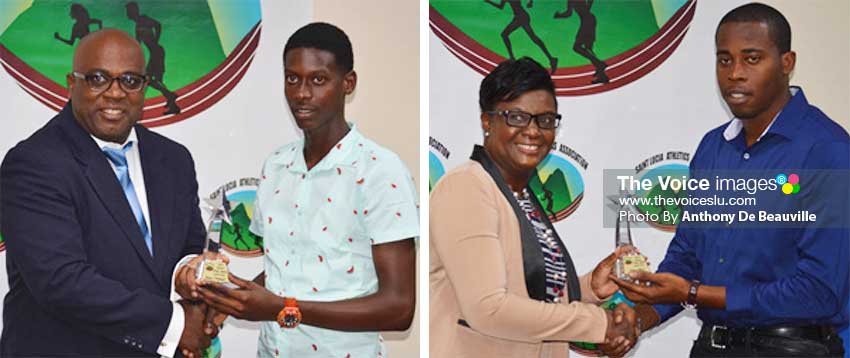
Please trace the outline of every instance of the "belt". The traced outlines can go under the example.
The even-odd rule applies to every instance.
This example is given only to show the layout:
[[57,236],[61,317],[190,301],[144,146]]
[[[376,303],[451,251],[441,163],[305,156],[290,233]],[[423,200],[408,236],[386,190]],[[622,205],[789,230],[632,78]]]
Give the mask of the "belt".
[[718,325],[704,325],[701,329],[697,343],[706,348],[710,348],[714,350],[732,350],[740,352],[747,352],[780,351],[786,353],[803,353],[813,355],[821,355],[843,353],[843,349],[840,338],[836,334],[834,328],[826,325],[812,326],[783,326],[761,327],[729,327]]

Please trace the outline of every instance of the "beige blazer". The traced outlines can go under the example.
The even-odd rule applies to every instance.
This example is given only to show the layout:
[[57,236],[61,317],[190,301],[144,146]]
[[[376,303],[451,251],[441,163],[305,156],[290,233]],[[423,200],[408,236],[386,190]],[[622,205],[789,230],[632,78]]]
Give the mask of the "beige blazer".
[[[520,227],[515,213],[495,182],[478,162],[470,161],[450,171],[437,183],[430,196],[430,355],[435,358],[494,357],[568,357],[568,341],[603,342],[607,326],[606,313],[597,305],[601,302],[590,289],[590,273],[580,277],[582,302],[546,303],[529,298],[526,287],[522,258]],[[466,321],[469,327],[459,324],[458,320]]]

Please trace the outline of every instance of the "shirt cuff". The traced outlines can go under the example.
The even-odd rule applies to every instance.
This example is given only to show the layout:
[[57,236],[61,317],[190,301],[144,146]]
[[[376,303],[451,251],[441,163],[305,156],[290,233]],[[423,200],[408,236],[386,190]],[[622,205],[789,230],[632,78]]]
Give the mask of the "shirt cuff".
[[659,315],[660,319],[657,325],[659,325],[677,314],[682,311],[683,307],[679,304],[654,304],[652,306]]
[[746,313],[752,310],[752,299],[751,301],[753,287],[737,284],[726,286],[726,310],[730,315]]
[[[174,282],[176,273],[180,268],[199,255],[195,254],[191,254],[186,256],[185,256],[176,264],[174,268],[171,276],[170,295],[170,301],[177,302],[183,298],[176,292]],[[182,314],[181,319],[182,321]],[[182,312],[182,306],[181,309]]]
[[184,310],[180,304],[172,302],[172,316],[168,327],[157,351],[161,356],[171,358],[176,356],[180,338],[182,334],[184,326]]

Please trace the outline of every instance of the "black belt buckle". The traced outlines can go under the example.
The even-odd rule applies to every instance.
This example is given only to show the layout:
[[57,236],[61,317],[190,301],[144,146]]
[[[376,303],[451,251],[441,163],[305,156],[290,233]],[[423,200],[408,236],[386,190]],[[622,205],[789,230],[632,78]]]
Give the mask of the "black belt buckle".
[[[726,349],[729,341],[729,329],[725,326],[713,325],[710,332],[709,337],[709,342],[711,347],[715,349]],[[716,342],[715,337],[717,333],[721,333],[724,339],[720,340],[723,344]]]

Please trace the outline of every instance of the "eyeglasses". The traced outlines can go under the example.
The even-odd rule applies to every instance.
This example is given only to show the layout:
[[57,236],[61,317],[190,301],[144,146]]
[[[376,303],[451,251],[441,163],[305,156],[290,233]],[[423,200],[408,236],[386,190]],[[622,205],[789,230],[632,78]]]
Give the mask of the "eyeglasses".
[[120,86],[125,92],[130,93],[138,92],[143,89],[148,80],[147,76],[133,73],[125,73],[115,77],[110,76],[109,74],[97,71],[87,74],[83,74],[75,71],[70,74],[77,79],[85,80],[91,90],[99,93],[105,91],[112,85],[113,81],[117,80]]
[[530,123],[534,119],[537,125],[540,129],[554,129],[558,127],[562,117],[560,114],[549,112],[535,115],[519,110],[506,110],[502,111],[488,111],[487,114],[494,115],[500,115],[505,118],[506,122],[509,126],[522,128],[527,127]]

